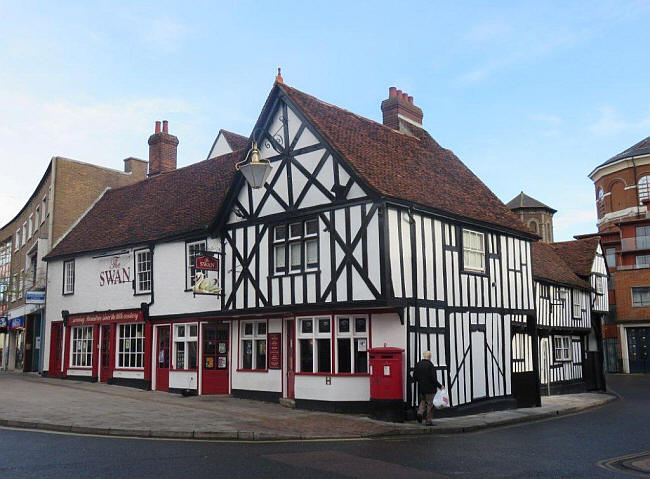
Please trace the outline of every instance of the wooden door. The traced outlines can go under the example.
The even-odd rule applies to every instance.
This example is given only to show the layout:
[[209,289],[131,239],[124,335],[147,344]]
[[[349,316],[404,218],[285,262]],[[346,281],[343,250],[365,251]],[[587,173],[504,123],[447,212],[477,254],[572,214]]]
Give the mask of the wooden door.
[[32,357],[33,353],[34,333],[34,317],[30,315],[25,317],[25,338],[24,353],[23,372],[32,372]]
[[295,343],[294,339],[295,331],[295,321],[292,320],[287,322],[287,338],[286,357],[287,373],[286,371],[287,379],[287,386],[286,397],[290,399],[295,399],[295,353],[294,355]]
[[202,394],[229,394],[229,366],[228,362],[229,348],[229,324],[213,324],[204,324],[202,334],[202,379]]
[[169,391],[169,380],[170,358],[170,340],[171,326],[157,326],[156,363],[156,390],[163,391]]
[[50,346],[50,357],[49,370],[48,374],[51,376],[58,376],[62,375],[61,367],[62,365],[62,340],[63,336],[62,331],[62,323],[52,323],[51,327]]
[[101,325],[100,340],[100,354],[99,352],[100,369],[99,373],[101,382],[105,382],[112,377],[112,370],[110,358],[111,332],[111,325],[107,324],[105,325]]

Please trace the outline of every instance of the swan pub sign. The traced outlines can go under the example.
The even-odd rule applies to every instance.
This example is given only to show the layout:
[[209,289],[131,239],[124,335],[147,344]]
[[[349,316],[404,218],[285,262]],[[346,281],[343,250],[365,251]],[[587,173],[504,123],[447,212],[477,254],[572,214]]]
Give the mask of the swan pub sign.
[[221,295],[221,290],[219,283],[220,259],[214,255],[221,254],[217,252],[205,252],[206,254],[196,257],[195,262],[196,273],[194,279],[193,293],[196,295]]

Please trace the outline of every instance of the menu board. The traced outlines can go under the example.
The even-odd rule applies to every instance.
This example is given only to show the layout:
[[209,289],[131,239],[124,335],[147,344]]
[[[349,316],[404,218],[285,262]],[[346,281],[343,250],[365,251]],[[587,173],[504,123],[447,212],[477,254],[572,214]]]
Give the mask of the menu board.
[[281,369],[282,362],[281,347],[281,333],[269,333],[268,336],[269,350],[268,369]]

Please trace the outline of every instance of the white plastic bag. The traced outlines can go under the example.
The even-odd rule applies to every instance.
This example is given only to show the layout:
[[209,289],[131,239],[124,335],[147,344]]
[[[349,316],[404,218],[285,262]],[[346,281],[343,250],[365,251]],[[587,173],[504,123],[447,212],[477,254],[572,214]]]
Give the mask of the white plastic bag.
[[433,405],[436,409],[440,409],[445,408],[450,406],[449,401],[449,397],[447,392],[444,387],[438,390],[435,395],[433,401]]

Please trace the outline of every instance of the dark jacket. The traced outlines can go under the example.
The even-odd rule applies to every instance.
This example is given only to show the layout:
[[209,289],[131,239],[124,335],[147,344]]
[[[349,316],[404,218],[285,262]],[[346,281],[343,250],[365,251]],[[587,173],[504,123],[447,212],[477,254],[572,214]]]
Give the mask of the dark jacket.
[[435,393],[437,389],[443,386],[438,382],[433,364],[430,360],[423,359],[417,363],[414,369],[414,378],[418,384],[418,390],[420,394],[431,394]]

